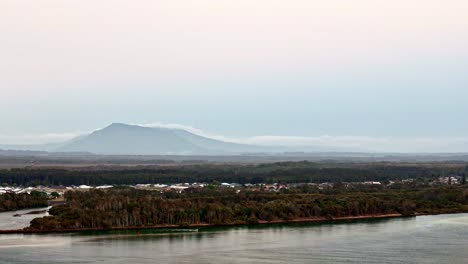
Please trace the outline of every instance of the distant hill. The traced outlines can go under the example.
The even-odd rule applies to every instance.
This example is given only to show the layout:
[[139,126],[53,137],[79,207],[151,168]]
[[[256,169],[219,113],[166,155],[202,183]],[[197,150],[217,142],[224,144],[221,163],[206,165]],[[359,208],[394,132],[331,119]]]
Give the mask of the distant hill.
[[123,124],[119,123],[114,123],[107,127],[76,139],[64,144],[53,150],[57,152],[88,152],[98,154],[123,155],[204,155],[233,154],[261,150],[259,147],[225,142],[207,138],[180,129],[162,128],[154,128]]
[[295,147],[273,146],[259,146],[242,144],[227,142],[201,136],[182,129],[154,127],[147,127],[118,123],[114,123],[104,128],[85,135],[80,136],[68,141],[56,143],[37,145],[0,145],[0,149],[5,150],[3,155],[11,154],[15,151],[24,151],[19,153],[25,154],[29,151],[49,152],[52,156],[59,153],[63,155],[77,153],[107,155],[184,155],[188,156],[193,155],[242,155],[246,154],[253,155],[275,154],[292,152],[307,153],[330,152],[349,152],[354,150],[332,147],[326,147],[302,146]]
[[382,161],[401,162],[466,161],[468,160],[468,153],[380,153],[333,147],[313,146],[259,146],[233,143],[212,139],[195,134],[182,129],[146,127],[119,123],[114,123],[102,129],[75,138],[64,142],[38,145],[0,145],[0,167],[4,164],[11,166],[11,164],[24,164],[28,166],[32,163],[53,166],[57,164],[138,164],[178,162],[186,163],[213,162],[240,162],[244,163],[290,161],[355,161],[378,162]]

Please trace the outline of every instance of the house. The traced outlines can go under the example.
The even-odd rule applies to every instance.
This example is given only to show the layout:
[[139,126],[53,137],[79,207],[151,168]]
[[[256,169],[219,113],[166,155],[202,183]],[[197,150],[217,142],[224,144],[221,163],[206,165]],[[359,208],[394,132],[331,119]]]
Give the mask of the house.
[[101,186],[97,186],[96,189],[106,189],[113,188],[113,186],[111,185],[103,185]]

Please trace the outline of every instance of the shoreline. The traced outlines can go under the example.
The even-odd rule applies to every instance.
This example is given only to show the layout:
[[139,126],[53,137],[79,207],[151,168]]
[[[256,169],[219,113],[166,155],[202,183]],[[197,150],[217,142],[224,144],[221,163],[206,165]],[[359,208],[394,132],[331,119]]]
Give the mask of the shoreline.
[[424,215],[424,214],[409,215],[405,216],[401,214],[383,214],[379,215],[352,216],[340,217],[299,218],[288,220],[258,221],[258,223],[252,224],[243,223],[223,224],[206,224],[202,223],[198,224],[182,225],[160,225],[140,227],[124,227],[102,228],[90,228],[68,229],[35,230],[26,228],[22,229],[4,230],[0,230],[0,234],[40,234],[63,233],[73,233],[93,231],[117,231],[134,230],[165,229],[182,228],[182,229],[214,227],[224,227],[247,226],[262,226],[278,224],[299,223],[320,223],[335,222],[359,220],[385,219],[407,217],[414,217]]

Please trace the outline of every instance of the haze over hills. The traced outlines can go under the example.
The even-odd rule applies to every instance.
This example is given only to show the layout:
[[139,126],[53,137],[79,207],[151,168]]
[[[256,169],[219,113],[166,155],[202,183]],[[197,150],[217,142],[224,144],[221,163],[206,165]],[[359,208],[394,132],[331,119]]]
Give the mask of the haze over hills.
[[321,160],[370,161],[440,161],[453,160],[464,161],[468,160],[468,153],[384,153],[350,150],[349,149],[318,146],[289,147],[273,146],[262,146],[232,143],[201,136],[180,128],[152,127],[114,123],[104,128],[75,138],[64,142],[39,145],[0,145],[0,157],[4,157],[3,163],[20,164],[69,164],[113,164],[124,161],[125,164],[144,164],[162,161],[202,161],[225,162],[267,162],[308,160],[313,161]]
[[40,145],[10,145],[0,146],[0,148],[26,151],[75,152],[112,155],[226,155],[259,152],[269,152],[282,151],[276,148],[255,146],[226,142],[197,135],[181,129],[155,127],[147,127],[118,123],[114,123],[109,126],[86,135],[81,136],[66,142]]
[[115,123],[107,127],[63,145],[56,149],[56,151],[63,152],[89,152],[97,154],[130,155],[185,155],[218,154],[238,153],[253,151],[257,149],[251,146],[224,142],[199,136],[180,129],[144,127],[140,126]]
[[[66,141],[57,143],[29,145],[0,145],[0,155],[15,156],[59,155],[74,156],[82,154],[87,155],[132,155],[143,156],[160,155],[206,156],[223,155],[227,156],[238,155],[261,155],[306,156],[323,156],[332,157],[336,156],[345,157],[362,157],[391,156],[424,156],[431,155],[431,152],[415,152],[410,153],[392,152],[379,152],[363,149],[317,145],[290,146],[272,145],[253,145],[230,142],[207,137],[181,128],[167,127],[151,127],[118,123],[114,123],[104,128]],[[442,158],[462,155],[466,156],[464,152],[432,152]]]

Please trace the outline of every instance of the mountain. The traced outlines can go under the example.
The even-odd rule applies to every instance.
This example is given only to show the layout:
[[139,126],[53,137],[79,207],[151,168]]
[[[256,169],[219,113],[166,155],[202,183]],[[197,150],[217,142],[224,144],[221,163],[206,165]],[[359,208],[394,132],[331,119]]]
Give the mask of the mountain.
[[119,123],[115,123],[103,129],[98,130],[88,135],[75,139],[56,148],[52,151],[59,152],[88,152],[96,154],[125,155],[206,155],[229,154],[238,154],[246,152],[259,151],[263,148],[252,146],[225,142],[207,138],[180,129],[162,128],[154,128],[123,124]]
[[264,154],[275,154],[293,152],[315,153],[322,152],[356,152],[356,150],[335,147],[301,146],[292,147],[276,146],[258,146],[226,142],[205,137],[181,129],[169,128],[156,128],[118,123],[113,123],[107,127],[65,142],[39,145],[0,145],[0,149],[12,151],[33,151],[48,152],[52,155],[61,153],[66,154],[86,153],[91,154],[114,155],[215,155]]

